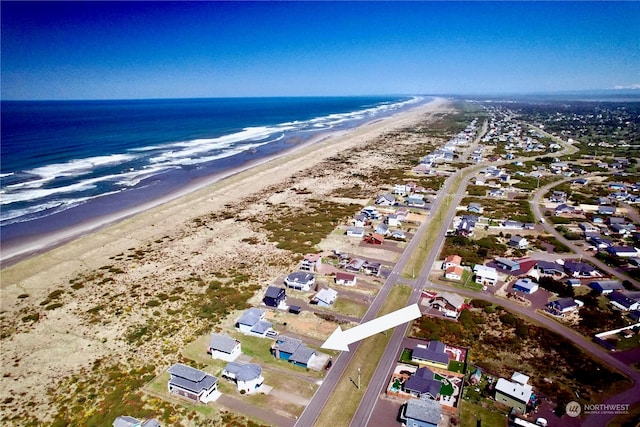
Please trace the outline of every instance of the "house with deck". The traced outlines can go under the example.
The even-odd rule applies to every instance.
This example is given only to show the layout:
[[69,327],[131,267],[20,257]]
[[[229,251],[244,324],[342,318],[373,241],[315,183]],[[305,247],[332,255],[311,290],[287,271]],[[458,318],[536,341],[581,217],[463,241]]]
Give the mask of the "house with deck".
[[533,391],[532,386],[526,383],[522,384],[522,380],[518,381],[510,381],[503,378],[499,378],[496,383],[495,388],[495,400],[508,406],[521,413],[525,413]]
[[309,291],[315,284],[315,275],[311,273],[302,271],[297,271],[289,274],[284,280],[284,284],[289,288],[296,290],[305,291]]
[[177,363],[170,367],[168,371],[170,375],[168,382],[168,389],[169,393],[182,397],[196,403],[208,403],[215,400],[218,395],[217,390],[218,378],[202,371],[183,364]]
[[300,267],[300,270],[305,271],[311,272],[311,273],[315,272],[319,270],[322,264],[322,255],[315,253],[310,253],[305,255]]
[[462,258],[458,255],[457,254],[453,254],[446,257],[442,265],[442,269],[446,269],[453,266],[460,266],[462,261]]
[[494,286],[498,281],[498,274],[495,268],[477,264],[474,266],[475,282],[479,284],[484,285]]
[[227,361],[234,361],[241,353],[241,342],[226,334],[211,333],[208,349],[208,353],[211,354],[212,358]]

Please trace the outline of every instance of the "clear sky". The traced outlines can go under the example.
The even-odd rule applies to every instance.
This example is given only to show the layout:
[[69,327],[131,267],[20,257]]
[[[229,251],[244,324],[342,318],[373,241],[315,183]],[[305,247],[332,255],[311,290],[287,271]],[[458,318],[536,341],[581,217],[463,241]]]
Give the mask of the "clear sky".
[[640,86],[640,2],[264,2],[1,2],[1,99],[77,99],[335,95],[524,93]]

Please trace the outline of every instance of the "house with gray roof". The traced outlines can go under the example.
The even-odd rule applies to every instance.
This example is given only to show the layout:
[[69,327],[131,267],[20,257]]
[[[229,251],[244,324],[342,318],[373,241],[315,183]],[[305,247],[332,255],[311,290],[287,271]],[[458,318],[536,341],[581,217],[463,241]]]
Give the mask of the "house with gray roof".
[[427,367],[422,367],[417,369],[413,375],[405,381],[403,385],[404,391],[420,399],[428,399],[437,400],[442,385],[440,381],[436,380],[433,372]]
[[297,271],[292,273],[291,273],[285,278],[284,282],[287,287],[293,289],[303,291],[308,291],[314,286],[315,282],[315,276],[313,273],[302,271]]
[[421,365],[427,365],[447,370],[449,362],[449,355],[445,352],[446,346],[442,342],[434,340],[429,342],[427,346],[419,344],[413,349],[411,359],[412,361]]
[[234,361],[241,353],[241,342],[226,334],[222,335],[220,334],[212,333],[210,339],[208,350],[213,359],[218,359],[226,361]]
[[540,274],[554,276],[561,276],[564,274],[564,270],[563,266],[555,262],[550,261],[538,260],[536,264],[536,268]]
[[273,286],[269,286],[266,291],[263,301],[267,306],[276,308],[283,304],[284,306],[286,299],[286,292],[284,288]]
[[316,354],[316,351],[305,346],[300,339],[292,338],[281,334],[274,342],[271,348],[272,353],[276,358],[288,361],[299,366],[306,367]]
[[236,383],[238,391],[250,394],[254,392],[264,383],[264,379],[262,375],[262,369],[259,365],[251,363],[244,364],[235,362],[229,362],[222,371],[222,377],[230,380]]
[[412,427],[437,427],[441,419],[442,408],[438,402],[431,400],[411,399],[402,407],[401,414],[401,418],[405,426]]
[[265,317],[265,311],[257,308],[250,308],[245,310],[241,316],[236,322],[235,326],[239,331],[243,333],[262,337],[266,337],[269,331],[272,331],[272,324],[264,319]]
[[613,291],[608,297],[611,305],[623,311],[627,311],[636,310],[640,308],[640,304],[638,300],[630,297],[626,294],[618,291]]
[[328,307],[332,305],[335,301],[337,297],[338,292],[333,289],[329,288],[322,288],[313,298],[311,302],[323,307]]
[[615,291],[620,291],[625,290],[621,282],[617,280],[600,280],[591,282],[588,286],[593,289],[604,295],[609,294]]
[[170,367],[168,371],[170,375],[168,383],[168,391],[172,394],[177,395],[197,403],[207,403],[213,401],[218,397],[217,388],[218,378],[202,371],[183,364],[178,363]]
[[495,400],[499,402],[507,405],[522,413],[526,413],[526,408],[532,394],[532,386],[527,384],[523,384],[519,382],[506,380],[508,379],[499,378],[495,387]]

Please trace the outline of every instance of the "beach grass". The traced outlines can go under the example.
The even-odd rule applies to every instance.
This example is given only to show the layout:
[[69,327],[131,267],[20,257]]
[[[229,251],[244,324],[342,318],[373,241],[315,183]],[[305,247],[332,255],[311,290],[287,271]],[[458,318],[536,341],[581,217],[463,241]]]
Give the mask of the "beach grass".
[[[316,421],[315,426],[324,427],[332,427],[345,424],[345,420],[351,420],[357,410],[364,393],[384,351],[391,336],[391,331],[384,333],[377,334],[362,341],[355,354],[340,380],[335,387],[323,410]],[[395,286],[390,292],[385,303],[377,316],[382,316],[405,306],[411,293],[411,288],[407,286]],[[361,389],[356,387],[359,368]]]
[[460,404],[460,427],[477,427],[479,419],[484,426],[496,426],[505,425],[506,423],[507,412],[498,410],[497,408],[487,408],[481,405],[468,402],[463,400]]

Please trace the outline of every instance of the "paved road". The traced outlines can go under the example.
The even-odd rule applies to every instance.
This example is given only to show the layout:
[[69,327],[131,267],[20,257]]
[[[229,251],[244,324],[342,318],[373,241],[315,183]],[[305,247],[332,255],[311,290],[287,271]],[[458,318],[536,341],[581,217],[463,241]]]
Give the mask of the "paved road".
[[544,221],[541,225],[546,231],[556,237],[562,243],[572,250],[575,253],[581,256],[583,260],[586,260],[593,264],[601,270],[607,273],[613,277],[618,277],[631,283],[640,290],[640,283],[629,276],[624,271],[609,266],[593,256],[582,248],[574,244],[574,242],[567,239],[554,228],[553,224],[544,219],[540,206],[540,201],[543,195],[548,192],[551,188],[564,182],[576,179],[574,178],[565,178],[565,179],[548,184],[539,189],[534,196],[531,202],[532,211],[537,222]]

